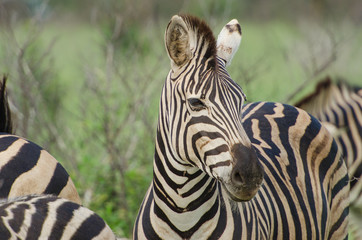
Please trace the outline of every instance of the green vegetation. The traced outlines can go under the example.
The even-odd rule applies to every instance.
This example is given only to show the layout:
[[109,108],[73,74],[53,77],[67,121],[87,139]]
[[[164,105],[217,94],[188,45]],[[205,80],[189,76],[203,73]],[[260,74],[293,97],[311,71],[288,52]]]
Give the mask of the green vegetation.
[[[210,25],[216,35],[231,18],[237,18],[242,26],[243,38],[240,48],[229,68],[229,72],[233,79],[243,87],[249,101],[277,101],[291,103],[310,91],[319,80],[327,75],[344,78],[355,84],[362,84],[362,70],[358,63],[362,63],[362,34],[361,23],[335,15],[326,19],[309,15],[302,11],[293,14],[288,10],[279,9],[281,1],[275,5],[262,1],[254,6],[251,0],[241,4],[237,1],[201,1],[194,6],[188,1],[180,1],[177,6],[171,6],[169,1],[136,1],[138,6],[132,5],[132,1],[89,1],[83,0],[50,5],[50,11],[43,14],[49,18],[36,19],[36,14],[21,19],[11,18],[10,10],[5,14],[0,15],[3,19],[0,34],[0,63],[2,73],[9,73],[8,87],[18,134],[38,143],[52,153],[67,169],[76,185],[85,205],[99,214],[119,236],[131,236],[132,226],[142,200],[152,178],[152,162],[154,146],[154,137],[157,125],[158,103],[163,82],[170,68],[163,41],[164,30],[171,16],[179,12],[190,12],[204,18]],[[138,11],[145,14],[137,15],[132,11]],[[31,1],[36,6],[39,1]],[[153,7],[148,11],[147,6]]]

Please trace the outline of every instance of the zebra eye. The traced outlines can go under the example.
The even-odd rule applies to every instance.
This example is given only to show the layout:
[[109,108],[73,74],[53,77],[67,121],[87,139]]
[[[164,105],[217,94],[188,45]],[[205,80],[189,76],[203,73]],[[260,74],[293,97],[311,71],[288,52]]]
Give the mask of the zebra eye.
[[200,99],[196,98],[189,98],[188,101],[190,106],[192,110],[197,111],[199,111],[205,108],[206,108],[206,106]]

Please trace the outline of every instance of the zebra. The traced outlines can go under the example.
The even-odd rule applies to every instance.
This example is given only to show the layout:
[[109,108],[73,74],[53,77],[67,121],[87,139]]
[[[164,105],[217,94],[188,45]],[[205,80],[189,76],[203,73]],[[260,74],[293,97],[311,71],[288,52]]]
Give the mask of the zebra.
[[57,239],[66,240],[70,239],[83,240],[108,240],[117,239],[112,231],[102,218],[92,211],[72,201],[52,195],[28,195],[11,199],[3,200],[0,204],[0,231],[1,239]]
[[349,188],[347,169],[335,142],[329,132],[313,117],[304,111],[291,106],[278,103],[262,102],[243,105],[246,97],[241,88],[231,79],[226,69],[241,40],[241,27],[235,19],[225,26],[216,41],[211,30],[204,21],[189,15],[174,15],[165,30],[165,47],[171,62],[171,69],[165,81],[161,95],[154,156],[153,161],[153,179],[142,202],[134,226],[133,239],[348,239]]
[[11,119],[11,115],[8,103],[6,91],[6,76],[4,76],[0,89],[0,166],[0,198],[11,198],[33,194],[53,194],[70,200],[80,204],[81,200],[73,182],[67,172],[63,167],[53,156],[36,144],[19,136],[14,135]]
[[360,227],[362,223],[362,138],[362,87],[353,87],[343,80],[332,81],[331,77],[327,77],[318,83],[313,93],[303,98],[296,103],[294,105],[307,111],[321,121],[333,135],[338,145],[342,151],[345,162],[346,162],[350,178],[350,208],[350,221],[353,234],[362,238],[362,231]]

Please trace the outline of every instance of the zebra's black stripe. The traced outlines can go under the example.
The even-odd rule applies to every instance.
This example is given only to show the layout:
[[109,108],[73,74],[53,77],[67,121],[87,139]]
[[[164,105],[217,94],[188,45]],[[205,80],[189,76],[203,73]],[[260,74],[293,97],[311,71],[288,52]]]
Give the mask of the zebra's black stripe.
[[[3,141],[0,141],[0,152],[2,152],[6,150],[17,140],[18,140],[18,138],[14,136],[7,136],[2,138]],[[0,137],[2,135],[9,135],[6,133],[0,133]]]
[[9,221],[10,228],[11,226],[15,232],[18,233],[20,230],[21,224],[23,220],[24,222],[25,212],[25,211],[29,209],[29,206],[25,204],[19,204],[16,209],[15,209],[12,211],[13,217],[14,218]]
[[53,175],[48,184],[44,192],[44,194],[52,194],[59,195],[61,191],[65,188],[68,182],[68,178],[63,177],[65,176],[69,176],[65,169],[63,167],[60,163],[57,163],[56,167],[53,173]]
[[[10,239],[11,235],[10,231],[8,229],[5,225],[0,223],[0,235],[5,239]],[[4,218],[9,216],[8,211],[7,213],[6,208],[11,204],[5,204],[7,203],[0,205],[0,215],[1,219],[5,219]],[[18,233],[18,231],[20,230],[16,229]],[[14,223],[13,224],[14,226]]]
[[[40,199],[34,203],[34,207],[36,210],[36,212],[32,214],[31,223],[30,221],[29,229],[27,233],[27,239],[39,239],[43,228],[45,227],[44,224],[46,219],[49,212],[49,203],[56,201],[56,197],[52,197],[48,199]],[[15,219],[20,223],[19,219]]]
[[79,209],[80,206],[71,202],[65,202],[65,203],[58,207],[58,209],[56,211],[57,216],[59,216],[63,214],[64,213],[68,213],[67,215],[63,215],[62,218],[57,218],[55,223],[53,226],[50,237],[48,238],[52,239],[56,239],[64,235],[65,228],[67,224],[71,219],[73,217],[74,213],[75,210]]
[[94,213],[84,221],[83,221],[81,225],[74,234],[71,239],[74,240],[84,239],[85,240],[94,238],[98,236],[104,228],[106,225],[102,218],[101,218],[96,214]]
[[[219,198],[220,203],[219,204],[219,209],[218,209],[220,213],[218,220],[221,224],[218,225],[214,230],[210,236],[208,236],[208,239],[218,239],[223,235],[227,222],[227,216],[226,212],[227,210],[224,203],[222,198]],[[221,190],[219,187],[219,194],[221,194]]]
[[35,167],[38,161],[40,154],[41,148],[36,145],[29,143],[25,143],[19,150],[17,154],[8,162],[2,167],[1,172],[0,178],[2,182],[0,193],[0,198],[7,198],[13,183],[20,175],[30,170]]
[[[144,207],[144,213],[142,216],[142,228],[144,229],[144,233],[147,239],[162,240],[154,230],[152,226],[151,228],[149,225],[151,221],[150,219],[152,199],[153,199],[153,191],[150,191],[149,193],[149,197],[145,203],[144,201],[145,206]],[[138,239],[138,235],[137,232],[134,236],[135,239]],[[139,226],[137,221],[136,226],[140,227]],[[156,214],[156,212],[151,213],[154,214]],[[139,216],[136,218],[139,219]]]

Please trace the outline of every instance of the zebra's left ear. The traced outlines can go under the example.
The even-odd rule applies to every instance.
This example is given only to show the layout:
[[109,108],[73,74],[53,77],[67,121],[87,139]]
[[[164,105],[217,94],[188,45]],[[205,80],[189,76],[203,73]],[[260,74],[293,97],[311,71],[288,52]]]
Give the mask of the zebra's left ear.
[[234,19],[224,26],[219,35],[217,41],[217,55],[225,61],[225,65],[228,66],[231,62],[232,59],[240,44],[242,36],[241,28],[237,20],[235,19]]
[[190,47],[190,42],[188,28],[185,22],[181,16],[175,15],[170,21],[166,29],[165,36],[165,43],[168,54],[171,60],[171,65],[174,66],[174,64],[179,67],[180,67],[184,64],[190,59],[192,55]]

